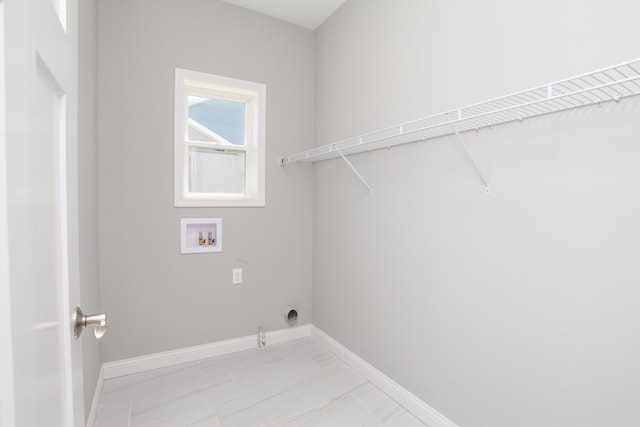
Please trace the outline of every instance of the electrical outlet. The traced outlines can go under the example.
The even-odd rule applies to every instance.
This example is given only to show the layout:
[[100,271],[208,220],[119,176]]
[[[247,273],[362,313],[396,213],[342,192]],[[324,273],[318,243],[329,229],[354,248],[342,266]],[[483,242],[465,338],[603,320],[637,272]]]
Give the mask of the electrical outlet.
[[232,283],[235,284],[242,284],[243,280],[242,279],[242,269],[240,268],[235,268],[233,269],[232,270]]

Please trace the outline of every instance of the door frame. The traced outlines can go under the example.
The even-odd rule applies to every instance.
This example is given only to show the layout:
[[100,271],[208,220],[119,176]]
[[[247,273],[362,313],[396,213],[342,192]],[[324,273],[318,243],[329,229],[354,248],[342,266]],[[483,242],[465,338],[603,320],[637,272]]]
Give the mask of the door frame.
[[0,34],[0,378],[3,378],[0,382],[0,427],[10,427],[15,424],[14,405],[13,372],[13,352],[11,328],[11,308],[9,276],[8,245],[7,191],[6,170],[6,135],[5,112],[5,34],[4,1],[0,0],[0,20],[2,27]]

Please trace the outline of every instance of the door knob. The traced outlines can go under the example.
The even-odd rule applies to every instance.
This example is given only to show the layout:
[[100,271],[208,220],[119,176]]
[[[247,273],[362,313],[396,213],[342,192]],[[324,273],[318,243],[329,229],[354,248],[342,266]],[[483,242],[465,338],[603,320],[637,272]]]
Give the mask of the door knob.
[[107,331],[106,314],[103,313],[99,314],[85,315],[78,306],[75,311],[73,320],[74,326],[74,336],[77,340],[85,328],[89,327],[93,328],[94,336],[98,339],[102,338]]

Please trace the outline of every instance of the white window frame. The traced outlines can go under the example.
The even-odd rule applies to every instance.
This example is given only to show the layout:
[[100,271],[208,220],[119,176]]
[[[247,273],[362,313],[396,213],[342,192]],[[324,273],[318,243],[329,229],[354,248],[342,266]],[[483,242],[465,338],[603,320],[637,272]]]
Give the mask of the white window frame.
[[[263,84],[200,72],[176,68],[175,77],[175,98],[174,173],[174,206],[180,207],[265,207],[266,97],[266,86]],[[188,95],[220,99],[245,103],[245,147],[228,144],[222,138],[216,143],[189,141],[188,136],[189,123],[188,114]],[[190,168],[189,161],[189,147],[218,148],[227,151],[245,151],[245,193],[191,193],[188,188]]]

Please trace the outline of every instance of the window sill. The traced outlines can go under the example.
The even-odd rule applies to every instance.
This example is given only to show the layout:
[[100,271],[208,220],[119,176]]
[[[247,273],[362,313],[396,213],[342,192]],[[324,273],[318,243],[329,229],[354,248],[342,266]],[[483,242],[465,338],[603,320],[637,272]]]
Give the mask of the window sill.
[[187,198],[180,200],[175,200],[174,205],[176,207],[265,207],[266,205],[264,199],[247,198],[229,199],[220,199],[220,200],[196,198]]

